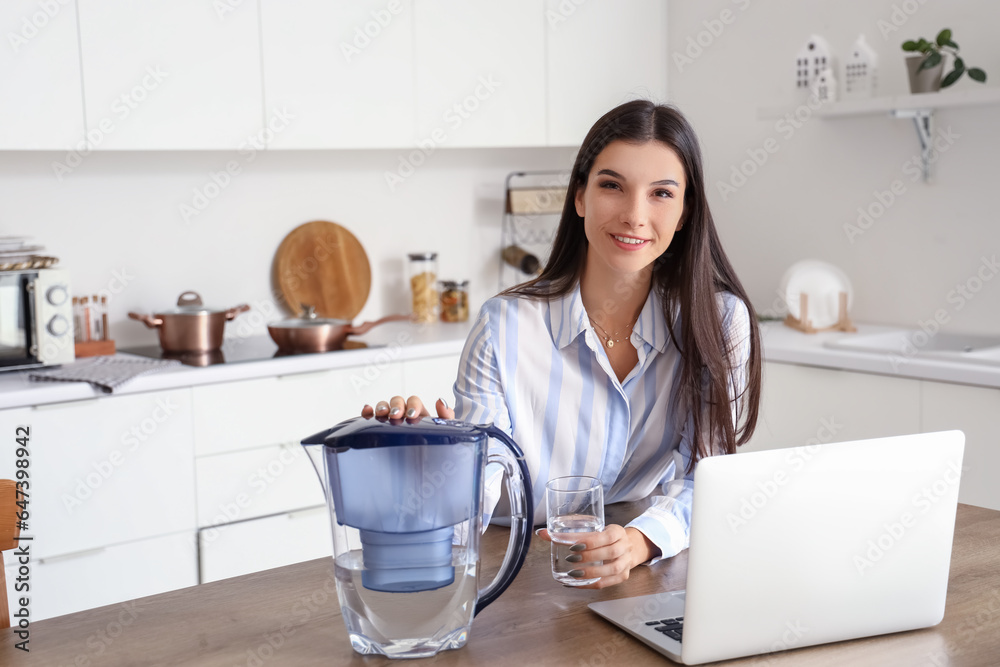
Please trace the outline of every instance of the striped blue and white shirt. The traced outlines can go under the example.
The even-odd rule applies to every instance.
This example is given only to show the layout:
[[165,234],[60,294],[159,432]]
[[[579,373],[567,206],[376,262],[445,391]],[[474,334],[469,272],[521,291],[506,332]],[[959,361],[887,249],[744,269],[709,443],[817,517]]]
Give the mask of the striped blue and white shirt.
[[[677,410],[681,358],[668,333],[660,299],[652,289],[629,338],[638,353],[638,363],[620,383],[591,324],[577,288],[569,294],[549,301],[507,296],[493,297],[485,303],[465,345],[454,390],[456,418],[470,423],[493,423],[510,435],[523,449],[532,481],[535,525],[545,523],[545,486],[548,480],[566,475],[586,475],[601,479],[606,503],[641,500],[660,489],[651,506],[628,525],[642,531],[662,552],[653,562],[675,555],[689,546],[693,475],[684,475],[692,452],[693,418]],[[726,342],[734,348],[735,385],[730,387],[731,397],[741,395],[746,383],[746,368],[749,357],[749,312],[741,300],[729,293],[717,294]],[[500,495],[500,474],[487,470],[486,513],[491,514]]]

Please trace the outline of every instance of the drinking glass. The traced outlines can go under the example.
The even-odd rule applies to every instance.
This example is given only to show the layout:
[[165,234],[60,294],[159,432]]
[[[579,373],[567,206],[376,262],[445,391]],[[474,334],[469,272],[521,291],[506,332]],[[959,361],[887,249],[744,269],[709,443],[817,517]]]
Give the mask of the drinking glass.
[[585,476],[567,476],[553,479],[546,484],[547,529],[551,539],[551,566],[554,580],[573,587],[595,583],[600,578],[577,578],[569,575],[570,571],[601,564],[603,562],[568,562],[566,557],[578,554],[569,548],[578,542],[582,534],[602,531],[605,527],[604,516],[603,489],[600,480]]

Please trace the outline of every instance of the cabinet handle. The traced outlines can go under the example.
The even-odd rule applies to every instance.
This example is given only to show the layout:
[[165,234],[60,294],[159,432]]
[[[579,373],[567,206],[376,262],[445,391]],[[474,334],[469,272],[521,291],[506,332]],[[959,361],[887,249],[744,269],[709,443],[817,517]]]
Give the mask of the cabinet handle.
[[327,507],[324,505],[292,512],[290,512],[286,515],[288,519],[293,520],[303,518],[317,514],[327,510]]
[[277,376],[278,381],[295,380],[305,380],[314,379],[331,374],[332,369],[325,369],[325,370],[300,373],[295,373]]
[[72,408],[88,406],[95,404],[101,399],[97,398],[90,398],[76,401],[43,404],[32,406],[33,410],[38,411],[63,408]]
[[43,558],[38,561],[40,564],[60,562],[61,561],[94,555],[106,551],[106,547],[97,548],[61,555]]

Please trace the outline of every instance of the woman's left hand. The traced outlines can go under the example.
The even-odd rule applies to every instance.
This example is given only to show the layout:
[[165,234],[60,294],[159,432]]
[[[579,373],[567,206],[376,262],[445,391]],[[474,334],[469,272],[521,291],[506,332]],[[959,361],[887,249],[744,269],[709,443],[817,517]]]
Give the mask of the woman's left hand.
[[[627,581],[632,568],[649,560],[659,551],[642,532],[634,528],[626,528],[616,524],[609,524],[602,532],[581,533],[577,544],[583,544],[585,548],[575,553],[579,558],[578,563],[591,563],[603,561],[601,565],[584,566],[573,571],[582,573],[577,578],[584,579],[600,577],[599,581],[578,588],[600,589]],[[536,536],[551,543],[551,537],[544,528],[536,532]]]

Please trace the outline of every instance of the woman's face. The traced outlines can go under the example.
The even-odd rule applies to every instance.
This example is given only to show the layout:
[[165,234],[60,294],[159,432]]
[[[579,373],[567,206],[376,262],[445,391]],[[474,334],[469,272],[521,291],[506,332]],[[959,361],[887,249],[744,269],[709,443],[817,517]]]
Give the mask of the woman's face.
[[682,220],[686,180],[683,165],[674,150],[662,143],[655,141],[639,144],[617,140],[608,144],[595,159],[585,187],[577,191],[575,203],[577,213],[583,218],[588,241],[587,270],[609,270],[615,274],[634,274],[648,267],[667,249]]

